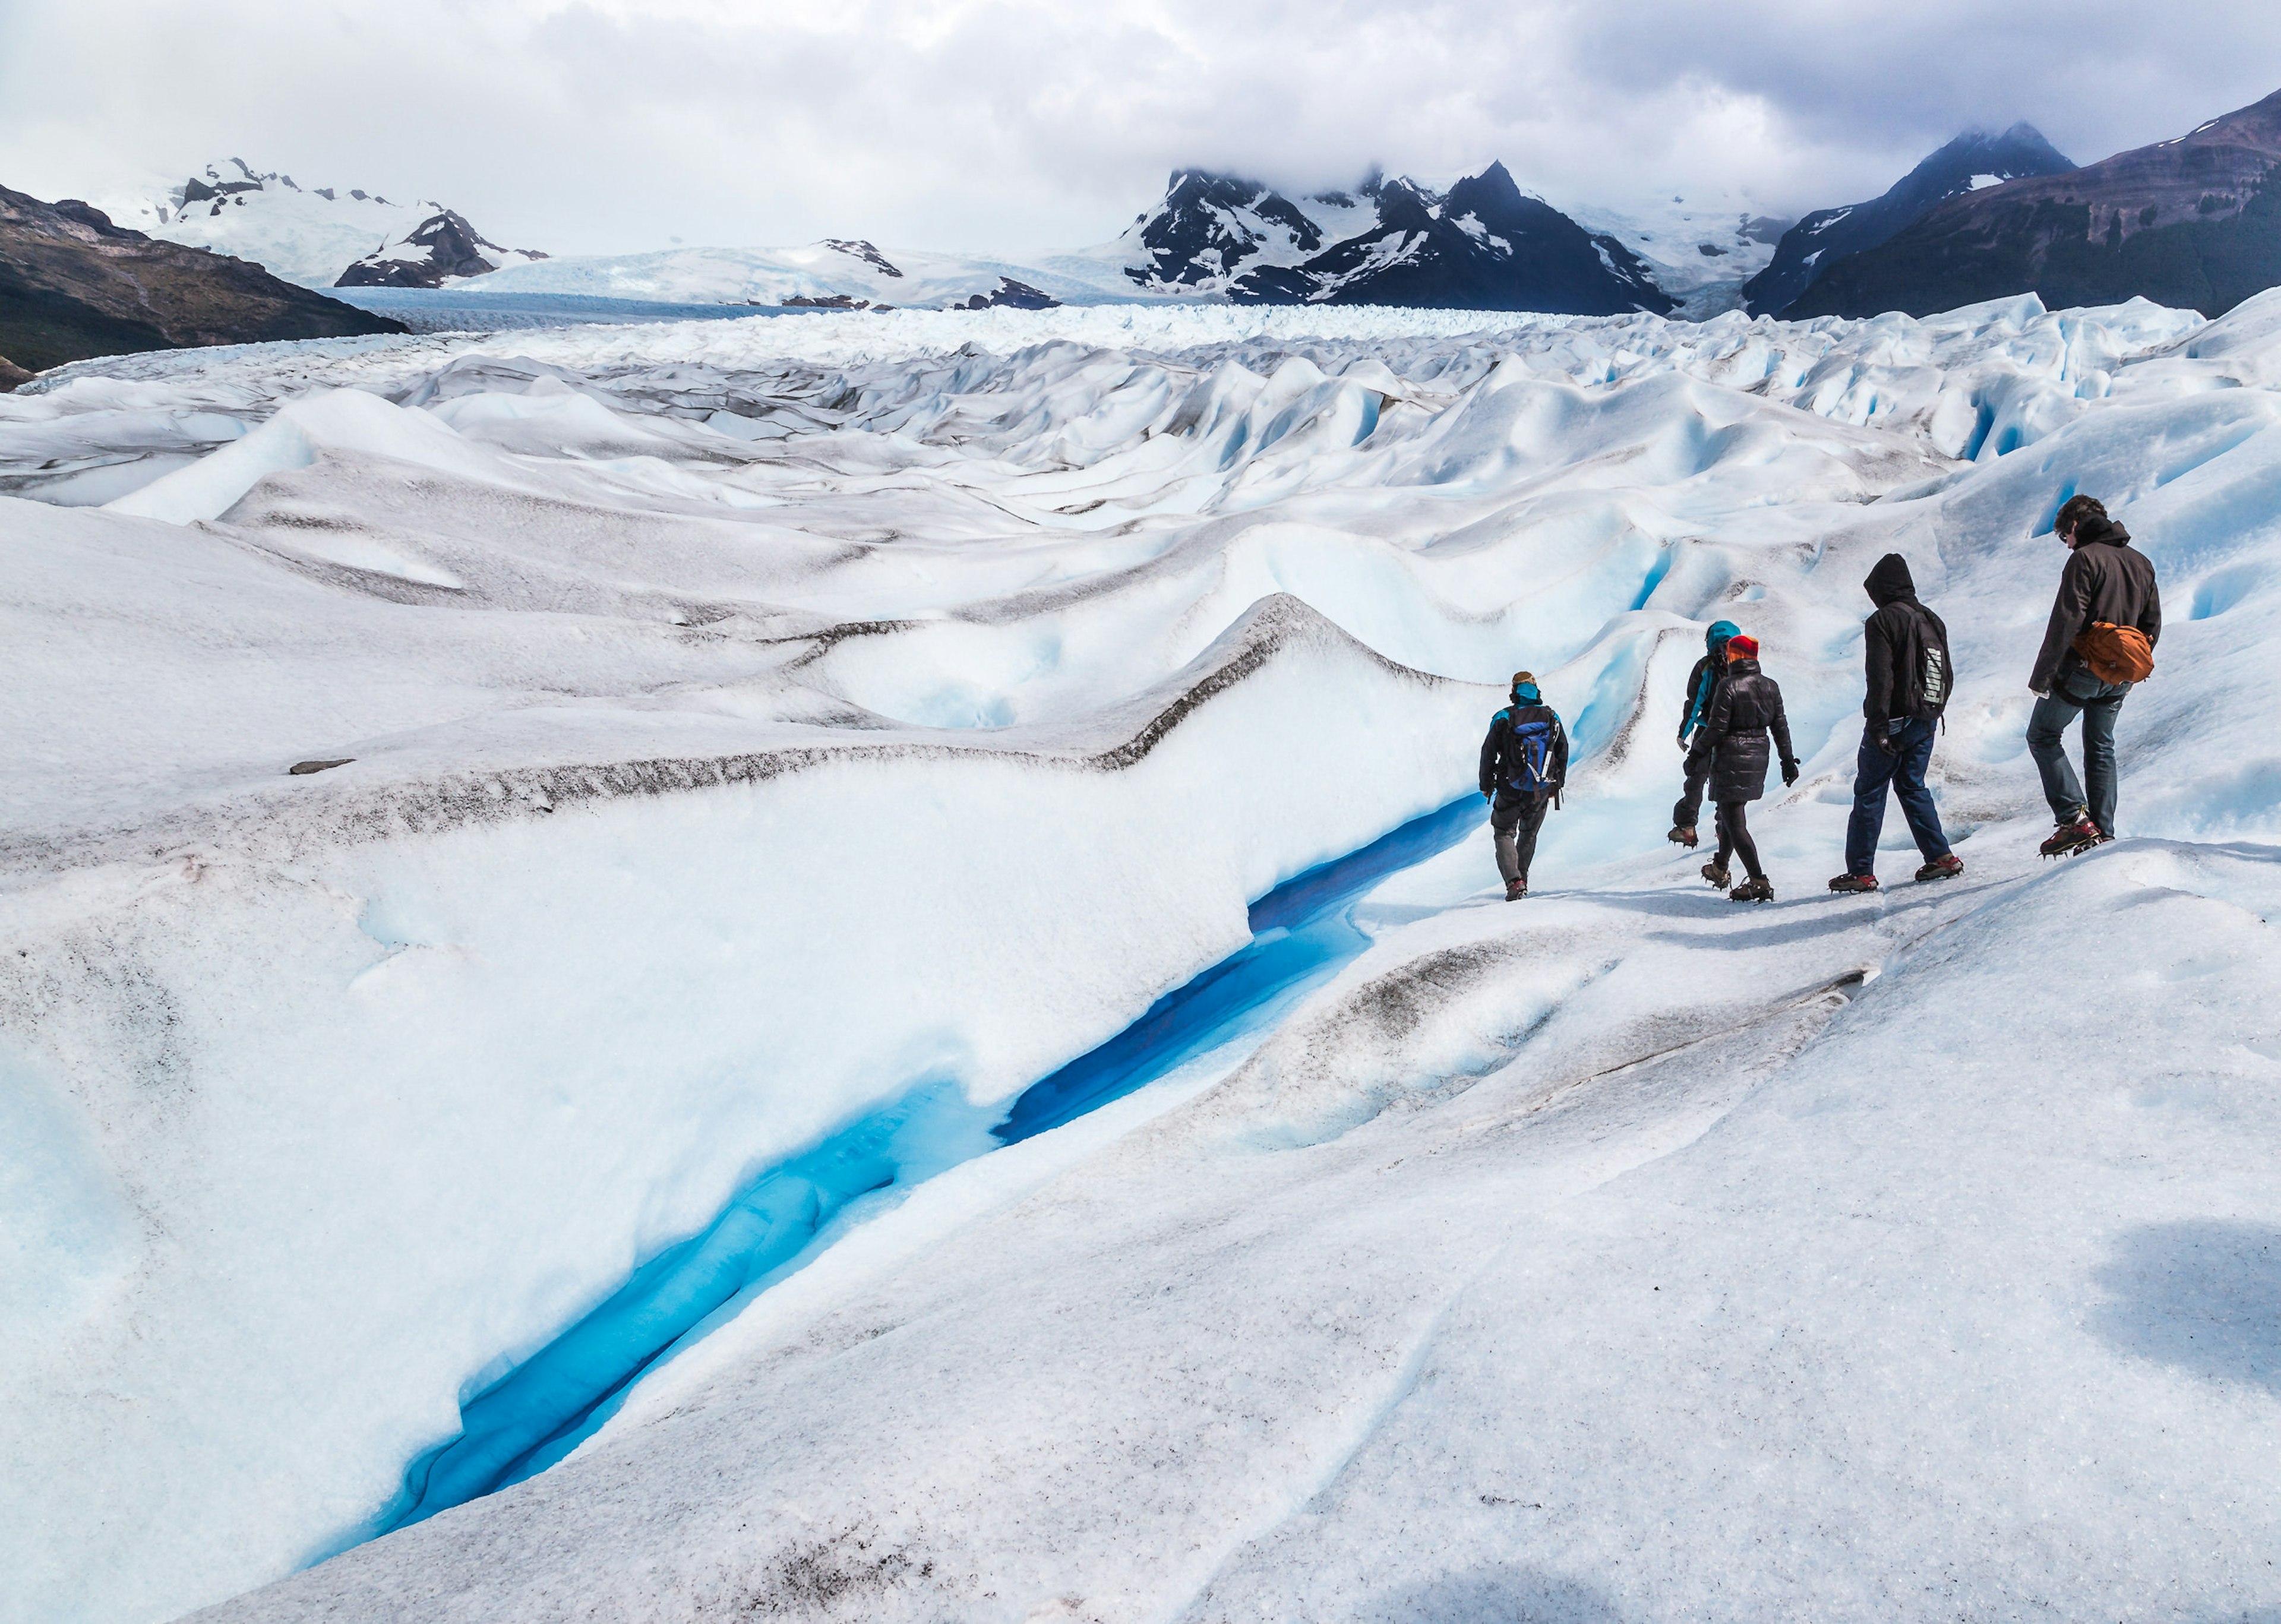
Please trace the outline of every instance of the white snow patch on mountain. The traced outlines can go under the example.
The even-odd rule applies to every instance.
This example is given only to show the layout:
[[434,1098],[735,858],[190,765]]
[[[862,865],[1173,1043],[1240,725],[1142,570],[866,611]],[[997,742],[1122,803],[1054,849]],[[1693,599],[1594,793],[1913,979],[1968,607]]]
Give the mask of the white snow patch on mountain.
[[[270,345],[83,362],[0,400],[0,665],[7,675],[0,893],[0,1619],[159,1620],[211,1602],[228,1620],[468,1616],[932,1618],[2100,1617],[2162,1603],[2215,1619],[2277,1607],[2273,1302],[2281,1237],[2276,948],[2281,294],[2211,322],[2145,304],[2054,313],[2025,298],[1918,321],[1502,318],[1450,313],[1179,306],[885,313]],[[286,1577],[375,1529],[463,1407],[786,1158],[894,1112],[939,1175],[866,1195],[552,1471]],[[1480,731],[1520,665],[1570,721],[1579,764],[1524,906],[1496,901],[1485,836],[1409,864],[1348,908],[1359,954],[1129,1100],[999,1151],[974,1126],[1252,940],[1247,901],[1472,789]],[[2047,819],[2021,745],[2025,676],[2062,557],[2048,520],[2068,491],[2100,492],[2162,571],[2169,630],[2122,719],[2123,840],[2058,868],[2032,855]],[[1898,550],[1949,624],[1959,671],[1936,784],[1967,878],[1915,889],[1899,817],[1887,819],[1887,896],[1830,901],[1858,734],[1862,576]],[[1786,692],[1805,776],[1753,812],[1782,902],[1737,909],[1664,841],[1680,684],[1714,616],[1751,630]]]
[[[396,202],[359,189],[303,187],[288,174],[258,171],[241,159],[206,164],[185,181],[152,181],[91,200],[118,225],[158,237],[253,261],[281,279],[329,290],[351,265],[404,239],[445,210],[445,205],[427,200]],[[525,257],[517,253],[504,263],[522,263]]]

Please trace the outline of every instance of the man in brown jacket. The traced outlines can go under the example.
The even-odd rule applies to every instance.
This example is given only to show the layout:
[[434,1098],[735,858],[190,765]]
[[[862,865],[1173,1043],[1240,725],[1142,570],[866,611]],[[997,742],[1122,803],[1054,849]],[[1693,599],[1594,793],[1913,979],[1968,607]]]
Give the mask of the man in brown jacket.
[[[2053,531],[2071,549],[2029,686],[2038,696],[2025,736],[2058,827],[2039,849],[2046,855],[2068,855],[2114,838],[2116,794],[2115,731],[2119,708],[2132,684],[2101,681],[2074,648],[2076,638],[2099,623],[2138,629],[2151,647],[2160,638],[2161,615],[2155,573],[2150,560],[2130,545],[2130,534],[2091,496],[2076,495],[2061,506]],[[2080,715],[2083,722],[2085,791],[2065,752],[2064,731]]]

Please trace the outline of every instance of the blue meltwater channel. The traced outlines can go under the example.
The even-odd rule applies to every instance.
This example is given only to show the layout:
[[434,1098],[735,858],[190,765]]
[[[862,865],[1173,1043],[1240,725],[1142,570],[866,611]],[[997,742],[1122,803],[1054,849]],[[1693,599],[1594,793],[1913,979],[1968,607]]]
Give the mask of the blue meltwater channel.
[[461,1432],[414,1460],[391,1507],[361,1538],[390,1532],[534,1475],[560,1460],[606,1421],[640,1378],[829,1244],[819,1233],[856,1198],[896,1184],[914,1184],[959,1162],[1069,1123],[1273,1020],[1295,998],[1360,955],[1369,940],[1351,918],[1352,905],[1383,878],[1449,849],[1484,820],[1483,804],[1470,795],[1278,885],[1249,908],[1249,943],[1162,998],[1122,1032],[1027,1088],[1000,1121],[966,1103],[952,1078],[921,1078],[901,1101],[753,1180],[707,1229],[651,1258],[607,1299],[461,1407]]

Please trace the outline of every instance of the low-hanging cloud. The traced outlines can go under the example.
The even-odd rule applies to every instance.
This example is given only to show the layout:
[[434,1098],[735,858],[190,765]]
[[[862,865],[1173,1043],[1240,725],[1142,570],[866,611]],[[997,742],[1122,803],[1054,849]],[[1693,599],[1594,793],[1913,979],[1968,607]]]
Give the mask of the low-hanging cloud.
[[15,0],[0,12],[0,182],[47,196],[99,193],[232,154],[303,181],[448,200],[501,240],[561,251],[616,251],[687,242],[778,243],[856,234],[890,244],[1032,251],[1108,238],[1154,198],[1169,167],[1195,162],[1305,186],[1350,182],[1369,165],[1443,179],[1496,157],[1554,200],[1621,206],[1689,188],[1778,213],[1872,195],[1958,128],[2030,120],[2079,161],[2172,135],[2281,87],[2281,9],[2233,0],[2184,0],[2161,12],[2111,0],[2030,0],[2005,8],[1931,0],[1903,7],[1817,0],[1136,0],[1087,8],[1032,0],[213,0],[197,8],[152,8],[142,0]]

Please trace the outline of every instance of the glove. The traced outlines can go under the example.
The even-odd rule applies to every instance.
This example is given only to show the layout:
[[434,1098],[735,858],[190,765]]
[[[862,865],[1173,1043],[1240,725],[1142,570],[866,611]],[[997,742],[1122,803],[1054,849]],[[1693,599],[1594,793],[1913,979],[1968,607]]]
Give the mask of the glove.
[[1782,777],[1785,787],[1794,785],[1799,776],[1799,765],[1794,759],[1782,762]]
[[1493,805],[1494,800],[1494,791],[1485,789],[1481,792],[1485,804]]
[[1682,732],[1677,736],[1677,742],[1680,748],[1684,752],[1689,749],[1689,746],[1686,733]]

